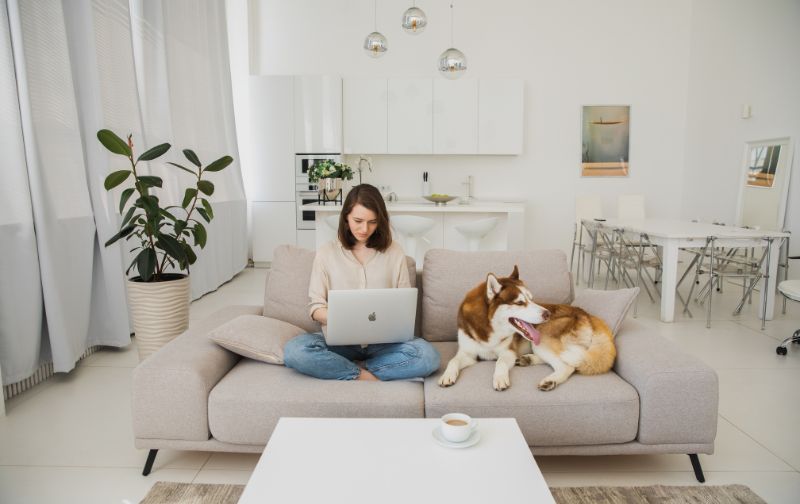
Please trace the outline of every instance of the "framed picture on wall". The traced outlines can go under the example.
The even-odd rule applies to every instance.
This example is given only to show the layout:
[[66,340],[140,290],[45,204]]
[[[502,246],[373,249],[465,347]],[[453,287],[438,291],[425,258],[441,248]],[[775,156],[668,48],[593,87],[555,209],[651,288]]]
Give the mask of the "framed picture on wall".
[[627,176],[629,172],[630,105],[590,105],[582,107],[582,176]]

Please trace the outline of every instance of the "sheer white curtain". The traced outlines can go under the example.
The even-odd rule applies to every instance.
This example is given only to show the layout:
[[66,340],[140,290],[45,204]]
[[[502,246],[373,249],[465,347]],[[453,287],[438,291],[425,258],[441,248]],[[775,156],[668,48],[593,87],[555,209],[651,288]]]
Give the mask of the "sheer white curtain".
[[[213,289],[245,267],[247,258],[246,202],[241,174],[234,121],[224,0],[198,2],[194,0],[130,0],[135,67],[141,101],[142,119],[145,139],[149,146],[168,141],[174,146],[169,155],[182,165],[186,161],[179,152],[186,147],[194,150],[204,165],[226,154],[237,160],[232,166],[221,172],[209,174],[216,188],[212,200],[215,218],[208,227],[209,237],[215,237],[198,256],[198,260],[191,270],[192,296],[197,297]],[[162,164],[150,167],[162,178],[173,202],[178,204],[184,195],[181,189],[191,183],[191,176],[180,170]]]
[[234,131],[223,1],[39,0],[0,0],[0,151],[5,155],[0,194],[0,365],[4,385],[25,379],[51,358],[55,372],[69,371],[88,348],[97,345],[124,346],[130,342],[123,273],[129,261],[124,242],[105,249],[102,244],[119,228],[118,191],[108,194],[102,186],[106,175],[125,160],[107,153],[95,138],[96,130],[108,127],[122,136],[133,133],[138,153],[158,143],[169,142],[174,148],[149,170],[164,176],[164,185],[172,191],[165,197],[177,203],[187,182],[180,171],[166,166],[165,161],[182,162],[181,148],[193,148],[205,163],[227,154],[237,160],[224,171],[213,174],[216,191],[211,199],[215,212],[207,244],[191,271],[192,294],[195,298],[227,281],[246,266],[246,208]]

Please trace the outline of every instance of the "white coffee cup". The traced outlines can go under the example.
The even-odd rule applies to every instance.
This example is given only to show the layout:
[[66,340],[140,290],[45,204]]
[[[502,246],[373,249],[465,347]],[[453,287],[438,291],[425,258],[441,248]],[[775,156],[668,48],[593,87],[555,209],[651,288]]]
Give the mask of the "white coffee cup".
[[468,415],[461,413],[450,413],[441,417],[440,428],[442,436],[448,441],[456,443],[462,442],[468,439],[477,428],[477,422]]

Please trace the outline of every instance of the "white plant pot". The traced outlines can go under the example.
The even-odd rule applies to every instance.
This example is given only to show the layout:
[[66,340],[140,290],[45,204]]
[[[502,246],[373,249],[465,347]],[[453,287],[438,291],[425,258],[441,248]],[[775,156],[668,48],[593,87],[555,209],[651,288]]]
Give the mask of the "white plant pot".
[[174,280],[155,282],[143,282],[132,279],[127,280],[128,296],[140,361],[144,359],[187,329],[189,321],[190,287],[190,281],[188,275],[176,275]]

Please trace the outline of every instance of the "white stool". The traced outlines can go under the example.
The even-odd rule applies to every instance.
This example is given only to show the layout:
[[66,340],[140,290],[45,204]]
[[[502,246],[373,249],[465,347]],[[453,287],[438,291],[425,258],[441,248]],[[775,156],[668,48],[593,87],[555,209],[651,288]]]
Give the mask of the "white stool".
[[455,229],[468,239],[468,247],[470,251],[477,251],[480,247],[480,242],[489,232],[495,228],[498,222],[498,217],[493,217],[491,218],[481,219],[468,223],[455,226]]
[[423,236],[435,226],[435,220],[430,218],[410,215],[397,215],[391,217],[390,222],[395,231],[402,236],[403,246],[405,254],[414,258],[417,264],[417,269],[421,269],[421,263],[416,256],[417,238],[425,239]]

